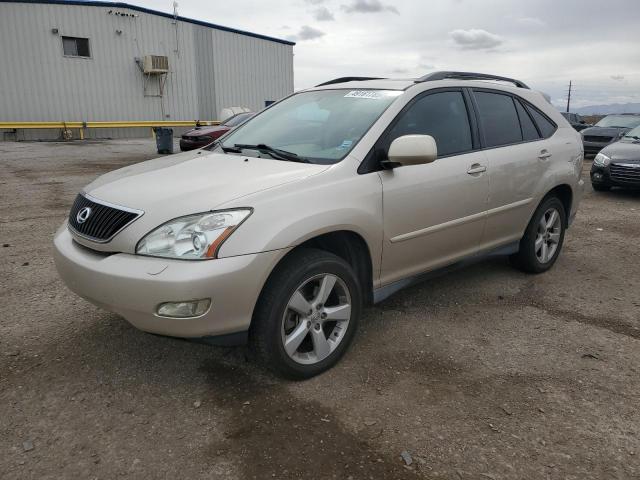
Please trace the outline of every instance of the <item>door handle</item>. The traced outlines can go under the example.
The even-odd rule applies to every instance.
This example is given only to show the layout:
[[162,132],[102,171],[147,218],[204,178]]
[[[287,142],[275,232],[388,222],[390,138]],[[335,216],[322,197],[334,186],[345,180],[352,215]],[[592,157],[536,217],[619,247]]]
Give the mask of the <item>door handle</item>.
[[486,166],[482,165],[478,163],[474,163],[476,164],[471,165],[467,171],[468,174],[472,175],[484,172],[486,171]]
[[541,160],[545,160],[552,156],[552,154],[545,149],[541,151],[539,156],[537,157]]

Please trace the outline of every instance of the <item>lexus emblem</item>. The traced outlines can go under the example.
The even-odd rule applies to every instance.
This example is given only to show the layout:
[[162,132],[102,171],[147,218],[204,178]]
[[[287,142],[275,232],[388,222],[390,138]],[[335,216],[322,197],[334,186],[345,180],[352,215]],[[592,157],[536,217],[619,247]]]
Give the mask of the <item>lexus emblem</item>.
[[77,213],[76,218],[78,224],[82,224],[85,223],[91,214],[93,210],[89,207],[84,207]]

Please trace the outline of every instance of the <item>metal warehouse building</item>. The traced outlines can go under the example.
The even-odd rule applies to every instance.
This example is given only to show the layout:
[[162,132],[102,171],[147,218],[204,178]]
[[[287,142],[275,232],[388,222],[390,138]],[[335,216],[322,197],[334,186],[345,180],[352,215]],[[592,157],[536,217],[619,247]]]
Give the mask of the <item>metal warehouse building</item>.
[[[242,106],[255,111],[293,92],[293,42],[286,41],[122,3],[61,0],[37,1],[0,1],[0,140],[58,138],[62,130],[12,129],[10,122],[88,122],[79,125],[94,127],[101,125],[93,122],[120,122],[217,120],[223,108]],[[97,138],[150,135],[149,128],[71,128],[71,134]]]

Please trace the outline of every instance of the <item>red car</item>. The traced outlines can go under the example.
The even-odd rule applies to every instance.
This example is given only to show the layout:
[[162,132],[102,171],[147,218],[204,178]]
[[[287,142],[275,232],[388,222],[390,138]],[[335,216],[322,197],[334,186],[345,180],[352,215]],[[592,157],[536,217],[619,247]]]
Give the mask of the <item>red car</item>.
[[181,151],[186,151],[204,147],[210,144],[227,132],[243,123],[255,114],[251,112],[236,114],[226,120],[223,124],[215,126],[206,126],[198,127],[183,134],[180,141],[180,147]]

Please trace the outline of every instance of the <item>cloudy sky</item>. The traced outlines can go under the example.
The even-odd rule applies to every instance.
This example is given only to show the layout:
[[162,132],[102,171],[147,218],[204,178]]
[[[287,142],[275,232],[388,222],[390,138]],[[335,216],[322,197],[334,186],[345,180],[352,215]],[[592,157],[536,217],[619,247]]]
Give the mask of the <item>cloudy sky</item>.
[[[566,102],[567,85],[571,79],[575,87],[572,104],[576,107],[598,104],[640,102],[640,0],[634,0],[399,0],[178,0],[180,15],[296,41],[294,67],[296,89],[306,88],[331,78],[350,75],[394,77],[416,77],[434,70],[460,70],[486,72],[515,77],[550,95],[554,104]],[[172,11],[171,0],[129,0],[133,3],[164,11]]]

